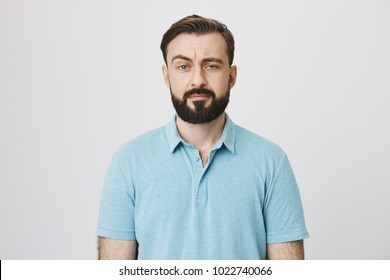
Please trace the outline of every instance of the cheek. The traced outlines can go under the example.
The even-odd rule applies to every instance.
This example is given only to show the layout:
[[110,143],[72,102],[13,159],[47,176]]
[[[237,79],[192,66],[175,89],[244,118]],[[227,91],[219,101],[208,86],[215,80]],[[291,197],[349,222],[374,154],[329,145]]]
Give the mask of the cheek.
[[187,84],[185,77],[182,77],[170,76],[169,82],[171,91],[172,91],[176,94],[182,94],[186,91],[188,82]]
[[230,86],[230,79],[228,76],[227,79],[224,75],[224,77],[222,77],[216,81],[211,86],[214,91],[218,97],[219,96],[225,95],[226,91],[229,90]]

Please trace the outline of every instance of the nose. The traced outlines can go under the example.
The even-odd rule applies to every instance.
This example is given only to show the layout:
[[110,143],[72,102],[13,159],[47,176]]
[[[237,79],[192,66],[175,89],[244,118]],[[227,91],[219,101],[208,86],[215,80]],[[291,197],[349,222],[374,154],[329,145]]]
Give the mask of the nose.
[[205,87],[207,83],[205,76],[204,69],[203,71],[202,67],[195,67],[193,68],[192,79],[192,87],[197,88],[201,87]]

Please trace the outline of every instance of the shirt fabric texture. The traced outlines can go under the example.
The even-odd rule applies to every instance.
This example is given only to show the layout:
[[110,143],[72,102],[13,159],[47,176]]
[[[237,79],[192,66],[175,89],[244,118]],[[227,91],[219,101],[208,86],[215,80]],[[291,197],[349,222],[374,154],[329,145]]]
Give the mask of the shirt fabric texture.
[[175,118],[165,126],[146,133],[122,145],[114,155],[107,172],[102,194],[97,235],[108,238],[138,241],[138,259],[266,259],[266,244],[300,240],[308,237],[299,191],[291,166],[285,153],[275,144],[233,123],[226,113],[226,120],[222,136],[210,152],[208,163],[203,166],[197,149],[183,140],[178,133]]

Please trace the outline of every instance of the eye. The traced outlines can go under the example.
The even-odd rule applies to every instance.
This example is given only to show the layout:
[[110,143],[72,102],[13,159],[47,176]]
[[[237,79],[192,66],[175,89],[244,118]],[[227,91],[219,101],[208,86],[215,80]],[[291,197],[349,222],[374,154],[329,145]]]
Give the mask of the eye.
[[206,68],[211,70],[215,70],[219,68],[219,66],[215,64],[210,64],[206,66]]
[[188,66],[186,65],[179,65],[177,68],[180,70],[187,70],[188,68]]

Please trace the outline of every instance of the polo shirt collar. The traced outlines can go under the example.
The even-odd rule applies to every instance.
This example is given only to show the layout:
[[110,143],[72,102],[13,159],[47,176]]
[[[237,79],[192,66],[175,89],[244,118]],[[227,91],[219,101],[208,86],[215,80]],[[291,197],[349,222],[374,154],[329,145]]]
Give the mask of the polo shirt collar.
[[[235,147],[236,130],[236,126],[230,118],[226,112],[225,114],[225,124],[223,132],[219,140],[213,149],[219,149],[223,144],[230,152],[234,153],[235,151],[234,147]],[[186,143],[181,137],[177,129],[176,122],[176,114],[169,123],[165,127],[165,133],[167,137],[171,153],[173,153],[178,145],[181,143]]]
[[223,145],[232,153],[234,154],[235,150],[236,130],[236,126],[230,118],[226,112],[225,115],[225,124],[223,132],[220,139],[215,146],[216,149],[218,149]]
[[164,130],[165,128],[165,133],[167,137],[170,148],[171,153],[173,153],[180,142],[184,141],[179,134],[177,129],[176,122],[176,114],[169,123],[165,125]]

